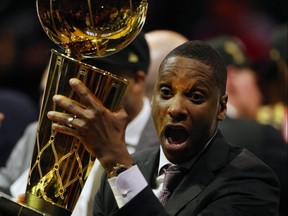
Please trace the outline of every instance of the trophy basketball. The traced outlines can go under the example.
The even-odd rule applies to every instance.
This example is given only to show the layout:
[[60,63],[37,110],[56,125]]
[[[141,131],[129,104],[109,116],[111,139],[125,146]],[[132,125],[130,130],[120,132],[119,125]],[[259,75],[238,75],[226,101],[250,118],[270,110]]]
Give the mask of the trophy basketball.
[[84,82],[87,86],[103,104],[107,108],[113,111],[117,108],[128,84],[126,80],[108,72],[82,62],[86,58],[100,58],[114,53],[124,48],[138,35],[144,24],[148,5],[147,0],[46,0],[37,0],[36,3],[38,16],[43,29],[51,40],[65,50],[65,54],[52,49],[50,60],[48,78],[38,121],[35,145],[32,158],[26,190],[24,207],[30,209],[31,213],[17,212],[17,215],[38,215],[65,216],[71,215],[93,164],[91,156],[77,138],[56,132],[52,128],[52,123],[46,116],[48,111],[53,110],[62,111],[60,107],[56,107],[53,103],[52,98],[54,94],[62,94],[74,100],[81,102],[77,95],[71,88],[68,82],[70,78],[75,77]]

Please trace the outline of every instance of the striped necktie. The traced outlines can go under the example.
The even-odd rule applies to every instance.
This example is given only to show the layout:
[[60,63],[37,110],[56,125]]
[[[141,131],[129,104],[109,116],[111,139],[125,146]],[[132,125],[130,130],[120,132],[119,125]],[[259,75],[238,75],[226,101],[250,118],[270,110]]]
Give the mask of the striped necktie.
[[163,187],[160,193],[159,199],[163,206],[165,206],[166,203],[176,187],[180,182],[184,176],[187,171],[187,169],[180,167],[176,165],[171,165],[167,168],[168,167],[164,168],[164,172],[165,176],[164,178]]

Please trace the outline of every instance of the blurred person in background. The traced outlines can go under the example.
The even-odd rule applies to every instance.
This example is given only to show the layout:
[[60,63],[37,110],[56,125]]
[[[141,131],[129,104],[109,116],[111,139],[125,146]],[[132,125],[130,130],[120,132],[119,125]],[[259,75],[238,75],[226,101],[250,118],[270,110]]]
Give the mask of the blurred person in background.
[[271,35],[271,41],[270,39],[271,48],[269,53],[270,67],[266,67],[265,73],[263,73],[262,84],[264,90],[263,91],[267,94],[267,98],[264,105],[258,111],[257,115],[257,119],[260,123],[272,125],[272,126],[281,131],[287,144],[288,142],[288,130],[287,126],[288,122],[288,91],[287,87],[288,77],[288,57],[287,52],[288,46],[287,42],[288,38],[287,29],[287,24],[276,27],[273,31]]
[[151,63],[149,67],[149,71],[146,79],[145,88],[146,94],[150,100],[152,96],[155,82],[156,82],[158,71],[160,64],[166,55],[173,49],[179,45],[187,41],[188,41],[188,39],[180,33],[170,30],[158,29],[160,30],[155,30],[145,33],[145,37],[147,41],[149,47],[150,53]]
[[229,100],[227,106],[228,107],[227,112],[228,117],[233,118],[238,118],[255,119],[257,112],[260,107],[262,103],[263,96],[258,84],[258,76],[256,72],[252,69],[250,61],[246,52],[246,48],[243,42],[237,37],[227,36],[225,35],[221,36],[221,35],[213,39],[207,41],[211,43],[211,44],[223,57],[226,62],[227,66],[227,91],[229,95]]
[[1,125],[0,136],[0,167],[4,166],[9,156],[17,141],[21,136],[27,125],[32,122],[37,120],[38,115],[38,111],[37,106],[34,102],[28,95],[21,91],[9,88],[0,88],[0,112],[6,117],[0,121]]
[[228,95],[227,110],[226,117],[224,121],[219,122],[219,127],[228,141],[236,145],[247,149],[257,156],[273,169],[280,181],[281,185],[281,198],[280,202],[279,215],[283,216],[287,215],[287,161],[287,147],[279,131],[269,125],[263,125],[256,121],[256,115],[262,103],[262,94],[258,84],[256,71],[252,70],[252,64],[247,55],[245,45],[238,37],[225,35],[222,35],[211,39],[207,41],[221,54],[225,61],[227,66],[227,86],[226,90]]
[[[17,191],[19,186],[17,183],[14,187],[11,187],[14,182],[23,174],[22,178],[20,185],[27,180],[28,175],[25,171],[25,175],[22,173],[29,167],[35,143],[36,134],[38,122],[36,117],[33,122],[32,120],[23,130],[20,137],[14,140],[13,149],[11,149],[11,153],[7,155],[6,163],[0,167],[0,191],[10,195],[14,190]],[[48,67],[43,72],[39,88],[40,95],[39,106],[37,110],[37,117],[38,115],[39,109],[41,105],[43,93],[45,89],[46,83],[48,76]],[[13,119],[17,120],[16,114]],[[26,187],[23,184],[22,187]]]

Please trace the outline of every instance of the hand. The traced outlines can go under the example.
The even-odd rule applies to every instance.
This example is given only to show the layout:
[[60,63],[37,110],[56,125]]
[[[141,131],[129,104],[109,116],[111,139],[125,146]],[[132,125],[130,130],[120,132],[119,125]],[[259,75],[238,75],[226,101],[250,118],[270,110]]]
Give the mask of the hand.
[[[52,128],[57,131],[63,133],[77,137],[82,142],[83,142],[88,152],[92,155],[98,158],[98,159],[106,171],[110,172],[115,164],[119,163],[128,165],[132,164],[132,160],[127,150],[125,142],[125,132],[128,122],[128,116],[122,107],[117,112],[112,112],[103,106],[103,105],[81,81],[73,77],[70,81],[70,85],[79,96],[83,104],[81,104],[62,95],[54,95],[53,100],[56,104],[64,109],[65,113],[53,111],[48,112],[48,118],[53,121]],[[73,121],[68,124],[68,119],[72,116],[77,116]]]
[[24,203],[25,201],[25,194],[19,194],[16,201],[18,203]]

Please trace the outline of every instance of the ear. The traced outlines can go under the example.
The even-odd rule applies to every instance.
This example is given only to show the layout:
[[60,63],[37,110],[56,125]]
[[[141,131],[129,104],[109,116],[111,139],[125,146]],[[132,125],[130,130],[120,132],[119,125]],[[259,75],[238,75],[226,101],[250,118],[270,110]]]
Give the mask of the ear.
[[219,121],[223,121],[225,118],[226,113],[227,109],[227,107],[228,95],[226,94],[224,95],[222,95],[219,102],[219,107],[217,119]]
[[134,81],[135,83],[143,85],[145,84],[146,74],[144,71],[140,70],[138,70],[135,74]]

